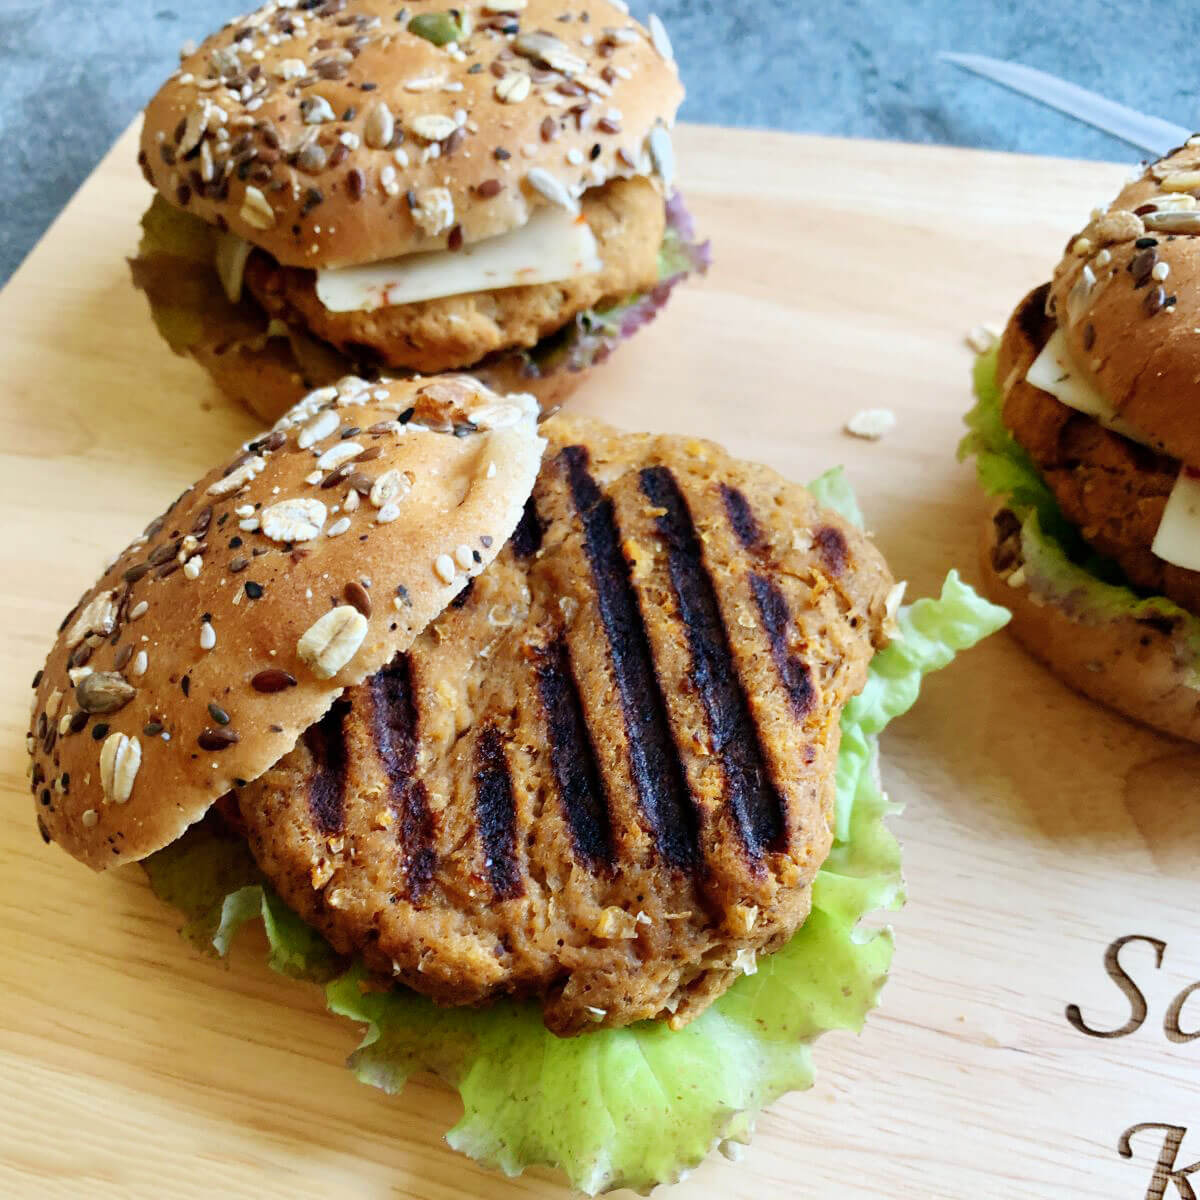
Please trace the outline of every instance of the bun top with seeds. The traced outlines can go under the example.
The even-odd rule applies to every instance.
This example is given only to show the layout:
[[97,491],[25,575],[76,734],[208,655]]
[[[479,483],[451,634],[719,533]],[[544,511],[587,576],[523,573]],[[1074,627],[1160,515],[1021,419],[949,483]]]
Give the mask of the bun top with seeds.
[[167,201],[264,249],[285,267],[334,267],[373,262],[422,250],[455,248],[523,227],[534,211],[550,204],[577,213],[580,194],[612,179],[657,175],[670,184],[671,152],[667,132],[683,94],[665,30],[655,17],[648,30],[630,18],[623,4],[601,0],[565,5],[559,0],[471,0],[451,8],[423,0],[401,6],[393,0],[332,0],[319,4],[277,0],[233,22],[188,56],[147,107],[140,157],[144,173]]
[[1120,419],[1133,437],[1188,464],[1200,467],[1200,424],[1194,417],[1200,398],[1200,294],[1192,285],[1200,274],[1200,137],[1195,137],[1129,182],[1107,209],[1094,212],[1090,221],[1069,243],[1054,278],[1047,306],[1065,341],[1073,370],[1103,399],[1107,416]]
[[492,560],[516,525],[536,477],[543,443],[535,428],[536,404],[529,396],[500,397],[466,376],[368,384],[354,377],[313,393],[228,464],[203,477],[132,542],[64,620],[35,688],[29,743],[35,804],[41,833],[96,869],[142,858],[174,840],[224,793],[253,779],[285,753],[348,685],[358,683],[392,659]]

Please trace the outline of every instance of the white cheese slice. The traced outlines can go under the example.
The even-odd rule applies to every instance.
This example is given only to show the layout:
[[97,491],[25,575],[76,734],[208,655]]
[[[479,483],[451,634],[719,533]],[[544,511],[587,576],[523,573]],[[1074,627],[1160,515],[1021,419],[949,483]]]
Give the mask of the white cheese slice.
[[327,310],[335,312],[368,311],[379,307],[476,292],[560,281],[599,271],[602,265],[594,235],[582,216],[573,216],[559,207],[547,205],[538,209],[524,226],[499,236],[467,245],[456,251],[442,250],[418,253],[373,264],[317,271],[316,294]]
[[1030,384],[1055,396],[1060,402],[1089,416],[1105,427],[1140,444],[1155,448],[1151,439],[1124,421],[1111,404],[1088,380],[1075,363],[1068,349],[1065,335],[1061,329],[1056,329],[1041,352],[1028,369],[1026,379]]
[[1056,329],[1028,370],[1026,378],[1030,384],[1053,395],[1063,403],[1102,422],[1116,416],[1111,406],[1077,369],[1067,347],[1065,335],[1061,329]]
[[1188,570],[1200,571],[1200,476],[1185,467],[1180,473],[1170,495],[1152,546],[1152,552],[1159,558],[1169,563]]
[[242,290],[246,263],[253,248],[251,243],[232,233],[217,231],[215,260],[217,271],[228,299],[234,304],[240,300]]

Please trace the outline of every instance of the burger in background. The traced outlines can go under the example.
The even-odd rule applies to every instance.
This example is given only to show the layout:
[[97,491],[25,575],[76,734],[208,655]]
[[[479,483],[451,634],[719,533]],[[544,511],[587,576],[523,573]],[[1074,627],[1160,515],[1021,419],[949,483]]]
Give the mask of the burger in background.
[[594,0],[567,7],[549,0],[493,0],[444,9],[422,0],[404,7],[377,0],[331,0],[317,4],[276,1],[226,26],[185,59],[147,107],[139,162],[158,194],[143,220],[144,237],[131,269],[168,344],[206,366],[223,391],[271,421],[309,390],[349,374],[430,374],[467,368],[498,389],[532,391],[547,411],[558,405],[590,369],[661,310],[676,283],[709,263],[675,187],[670,129],[683,94],[667,34],[656,17],[644,29],[619,4]]
[[997,348],[980,358],[976,372],[977,402],[961,452],[976,455],[980,480],[997,502],[982,534],[985,589],[1013,611],[1012,631],[1030,651],[1078,691],[1169,734],[1200,741],[1200,430],[1194,415],[1200,380],[1200,300],[1189,284],[1200,270],[1200,139],[1195,139],[1149,167],[1070,241],[1051,283],[1034,290],[1017,307]]

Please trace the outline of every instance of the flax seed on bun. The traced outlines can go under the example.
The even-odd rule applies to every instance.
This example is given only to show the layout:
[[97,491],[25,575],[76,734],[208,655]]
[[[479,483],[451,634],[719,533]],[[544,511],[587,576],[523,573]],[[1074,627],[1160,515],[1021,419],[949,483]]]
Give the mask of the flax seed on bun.
[[561,0],[491,3],[470,0],[450,11],[423,0],[402,7],[392,0],[333,0],[313,8],[275,2],[227,25],[188,56],[147,107],[140,158],[144,173],[167,201],[264,249],[285,266],[337,268],[491,238],[524,225],[533,210],[551,203],[574,209],[582,192],[616,178],[670,174],[666,134],[684,92],[659,23],[650,33],[608,0],[585,0],[564,19]]
[[372,384],[350,378],[310,396],[228,464],[208,473],[128,546],[64,621],[36,685],[29,740],[35,806],[43,835],[95,869],[137,860],[173,841],[223,794],[256,777],[284,754],[347,686],[360,682],[401,651],[496,554],[516,525],[537,474],[543,442],[535,429],[536,403],[528,396],[500,397],[465,376]]

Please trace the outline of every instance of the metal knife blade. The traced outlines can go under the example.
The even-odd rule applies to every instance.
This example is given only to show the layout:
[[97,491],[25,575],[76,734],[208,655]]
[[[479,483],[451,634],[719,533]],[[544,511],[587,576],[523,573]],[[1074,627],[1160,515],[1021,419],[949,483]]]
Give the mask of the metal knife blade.
[[1187,140],[1192,130],[1140,112],[1040,70],[982,55],[941,52],[939,59],[986,78],[1100,129],[1119,139],[1160,157]]

